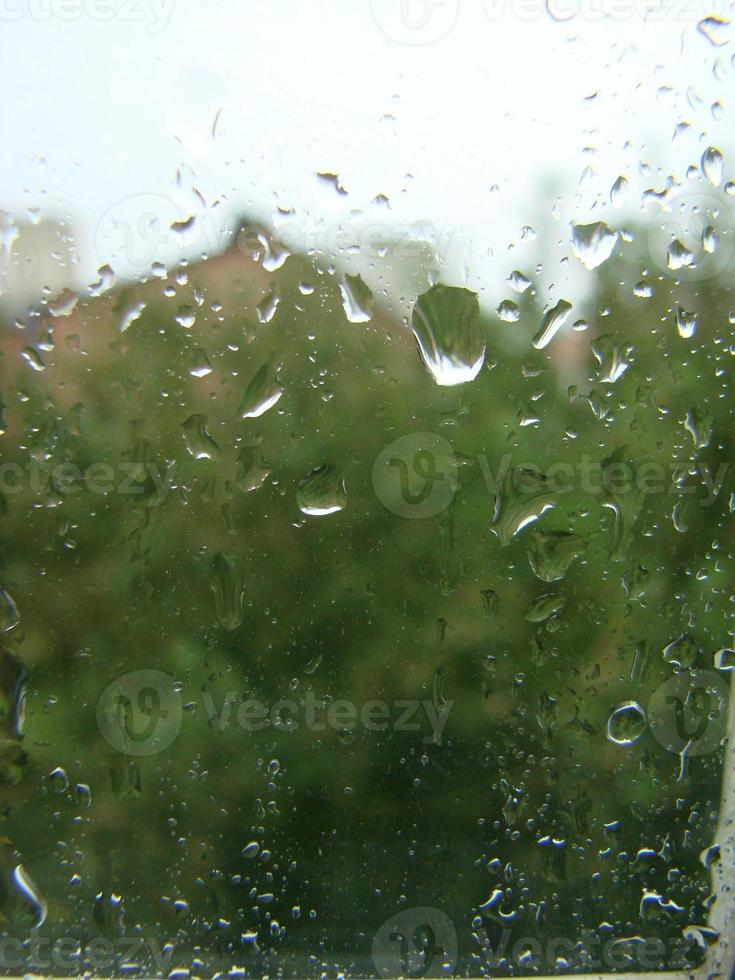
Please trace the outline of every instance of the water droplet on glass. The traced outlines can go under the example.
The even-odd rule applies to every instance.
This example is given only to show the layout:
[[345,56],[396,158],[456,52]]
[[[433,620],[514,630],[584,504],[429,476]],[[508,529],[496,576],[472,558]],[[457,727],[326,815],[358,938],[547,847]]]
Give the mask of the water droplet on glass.
[[497,308],[497,314],[502,321],[506,322],[517,322],[520,317],[520,310],[516,303],[509,300],[503,300]]
[[83,783],[77,783],[75,787],[75,797],[77,802],[81,805],[87,807],[91,806],[92,802],[92,797],[90,785]]
[[320,652],[310,659],[305,665],[303,669],[304,673],[309,675],[313,675],[321,665],[323,660],[323,653]]
[[512,289],[519,294],[523,293],[530,287],[531,282],[524,274],[517,270],[514,270],[507,278],[506,280]]
[[707,447],[711,441],[713,422],[712,417],[708,410],[693,406],[688,411],[683,422],[684,427],[691,437],[695,449],[701,449]]
[[14,869],[12,876],[12,883],[17,895],[19,895],[24,907],[22,912],[11,912],[11,919],[16,919],[33,928],[39,928],[46,919],[47,911],[46,903],[37,887],[22,865],[18,864]]
[[18,625],[20,621],[20,616],[15,603],[13,599],[5,589],[0,588],[0,634],[7,633]]
[[698,31],[713,45],[716,47],[724,46],[729,40],[729,31],[730,21],[721,18],[716,16],[708,16],[699,22],[697,26]]
[[[18,657],[6,650],[0,650],[0,695],[4,700],[4,709],[0,713],[3,729],[1,737],[11,736],[16,738],[22,736],[25,718],[27,671]],[[20,767],[16,770],[17,759],[7,760],[0,754],[0,773],[4,781],[13,783],[18,781],[24,768],[24,761],[20,762]],[[11,764],[6,766],[6,761]]]
[[589,271],[598,267],[610,257],[618,240],[618,235],[614,232],[603,222],[595,222],[587,225],[572,223],[572,251],[576,258],[580,260]]
[[672,271],[693,266],[695,262],[695,256],[680,240],[674,239],[668,247],[666,252],[667,260],[667,268]]
[[212,568],[214,576],[212,587],[215,597],[216,614],[219,621],[225,629],[232,630],[241,625],[243,618],[244,576],[239,560],[233,556],[220,552],[215,555],[212,561]]
[[344,479],[337,469],[330,464],[325,464],[313,470],[299,483],[296,496],[298,506],[301,512],[309,516],[326,516],[342,510],[346,504],[346,489]]
[[258,841],[251,841],[242,848],[242,855],[248,859],[252,859],[256,857],[260,851],[260,847]]
[[667,663],[681,670],[688,669],[694,666],[698,655],[699,649],[697,645],[689,634],[683,634],[673,640],[665,646],[662,652],[663,660]]
[[26,362],[34,371],[39,372],[44,371],[46,366],[39,352],[35,348],[28,346],[21,351],[21,355]]
[[613,207],[619,208],[622,204],[627,186],[627,179],[623,176],[619,176],[612,185],[610,192],[610,201]]
[[544,349],[551,341],[567,319],[572,308],[571,304],[566,300],[560,299],[556,305],[547,311],[545,315],[540,328],[533,340],[533,346],[539,350]]
[[644,281],[639,281],[634,287],[633,292],[635,297],[646,299],[651,298],[653,294],[653,289],[651,284]]
[[715,668],[719,670],[727,672],[735,670],[735,650],[728,648],[723,648],[715,652],[713,659]]
[[626,746],[635,743],[645,731],[647,723],[645,713],[642,707],[635,701],[629,701],[621,704],[612,711],[607,721],[607,738],[615,744]]
[[130,326],[130,325],[138,319],[146,308],[146,303],[141,301],[130,306],[123,313],[119,325],[119,332],[124,333]]
[[175,320],[178,324],[186,329],[193,327],[196,321],[196,312],[192,306],[188,305],[182,305],[176,313]]
[[54,792],[59,794],[64,793],[69,789],[69,779],[64,767],[56,767],[48,776],[48,782]]
[[208,432],[206,415],[201,414],[194,414],[181,424],[186,448],[190,455],[197,459],[219,460],[221,455],[217,444]]
[[544,622],[561,611],[565,604],[566,600],[563,595],[549,594],[544,594],[534,600],[523,618],[530,622],[537,623]]
[[500,493],[496,497],[494,515],[491,530],[497,535],[501,545],[505,545],[522,530],[556,505],[555,493],[547,478],[534,469],[519,467],[507,474]]
[[259,446],[243,446],[238,456],[238,466],[236,478],[236,485],[244,492],[251,492],[260,488],[271,473],[271,469],[264,461],[262,452]]
[[583,553],[583,540],[573,533],[559,530],[546,531],[532,530],[530,537],[530,544],[528,550],[529,563],[536,576],[541,580],[547,582],[557,581],[563,578],[571,563]]
[[675,316],[677,329],[680,336],[685,339],[689,339],[694,336],[696,330],[697,322],[696,314],[684,310],[679,304],[676,305]]
[[318,171],[316,175],[320,182],[333,188],[339,195],[346,195],[348,192],[340,182],[339,175],[332,172],[322,171]]
[[54,301],[49,303],[49,313],[54,317],[69,317],[76,307],[79,299],[79,296],[71,290],[64,290],[60,296]]
[[259,322],[263,324],[271,321],[275,314],[280,300],[280,295],[277,286],[274,285],[257,305],[256,310]]
[[598,379],[600,383],[612,384],[618,381],[625,373],[630,366],[633,349],[632,345],[613,334],[606,334],[597,338],[592,344],[592,351],[599,364]]
[[485,358],[485,344],[480,328],[479,304],[477,294],[463,288],[437,284],[418,297],[413,311],[412,326],[423,362],[435,382],[442,386],[452,386],[472,381],[480,371]]
[[711,184],[716,187],[720,186],[722,181],[724,164],[723,156],[720,150],[716,147],[710,146],[703,153],[701,160],[702,171]]
[[491,622],[495,621],[499,603],[499,598],[496,592],[492,589],[484,589],[480,593],[486,615]]
[[191,359],[191,365],[189,368],[189,375],[195,378],[203,378],[212,373],[212,367],[206,352],[200,347],[195,347],[192,352]]
[[715,254],[719,245],[719,237],[715,229],[711,226],[707,226],[702,233],[701,241],[704,252],[709,255]]
[[279,401],[283,393],[283,389],[278,378],[280,364],[271,357],[256,372],[248,385],[239,409],[240,418],[257,418],[261,416]]
[[371,320],[373,313],[373,296],[371,291],[360,275],[352,275],[346,274],[340,285],[343,307],[348,321],[352,323],[363,323]]

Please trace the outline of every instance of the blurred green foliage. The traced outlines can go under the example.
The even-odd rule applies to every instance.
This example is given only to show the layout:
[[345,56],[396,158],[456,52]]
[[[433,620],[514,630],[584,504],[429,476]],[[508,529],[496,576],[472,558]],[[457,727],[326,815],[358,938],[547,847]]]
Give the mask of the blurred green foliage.
[[[318,973],[336,964],[358,975],[371,971],[371,939],[382,922],[404,907],[435,906],[449,914],[459,934],[459,974],[488,972],[473,930],[494,944],[505,928],[515,937],[658,937],[666,943],[665,967],[697,962],[700,952],[681,938],[684,926],[706,923],[711,883],[699,853],[711,844],[718,813],[721,751],[693,758],[679,780],[680,760],[647,731],[631,746],[614,745],[605,731],[613,707],[631,699],[645,708],[654,690],[678,669],[711,668],[713,651],[729,644],[731,596],[730,469],[713,501],[701,475],[732,463],[730,292],[714,280],[693,286],[650,272],[651,298],[633,295],[646,259],[629,245],[590,276],[586,331],[561,333],[541,352],[530,345],[544,314],[540,288],[522,294],[517,324],[483,313],[486,362],[475,382],[439,389],[422,365],[409,330],[383,306],[367,324],[346,322],[336,276],[296,256],[270,275],[236,250],[168,278],[81,302],[71,317],[42,320],[54,333],[38,373],[18,356],[35,338],[5,325],[3,464],[16,464],[3,492],[2,583],[18,604],[22,623],[4,639],[29,670],[25,777],[3,789],[5,830],[50,905],[42,936],[142,935],[175,945],[171,963],[204,975],[240,963],[249,972]],[[244,730],[234,722],[220,731],[208,716],[230,694],[239,700],[304,699],[327,699],[453,702],[441,740],[422,731]],[[654,461],[668,474],[665,486],[646,492],[573,489],[553,495],[553,508],[505,542],[493,529],[493,514],[515,506],[507,481],[499,503],[485,479],[502,465],[545,474],[554,463],[590,466],[612,459],[638,470]],[[174,744],[156,755],[126,757],[108,744],[97,725],[97,701],[109,684],[132,670],[169,673],[185,708]],[[418,432],[438,433],[451,444],[458,488],[449,507],[426,519],[412,520],[386,510],[372,485],[373,462],[391,441]],[[345,478],[346,507],[326,517],[305,517],[295,502],[300,480],[327,463]],[[239,407],[252,376],[268,361],[279,363],[283,397],[259,418],[240,418]],[[564,578],[542,582],[530,563],[566,546]],[[271,322],[259,323],[255,307],[275,282],[281,297]],[[678,336],[675,304],[698,313],[694,337]],[[662,650],[685,634],[687,664],[667,663]],[[540,597],[552,593],[555,615],[526,615]],[[141,301],[145,310],[121,333],[122,316]],[[611,357],[630,366],[609,384]],[[500,904],[477,912],[497,887],[504,890]],[[674,905],[640,905],[646,891]],[[61,464],[72,464],[84,479],[64,479]],[[256,859],[241,854],[251,840],[261,845]],[[69,779],[47,778],[59,766]]]

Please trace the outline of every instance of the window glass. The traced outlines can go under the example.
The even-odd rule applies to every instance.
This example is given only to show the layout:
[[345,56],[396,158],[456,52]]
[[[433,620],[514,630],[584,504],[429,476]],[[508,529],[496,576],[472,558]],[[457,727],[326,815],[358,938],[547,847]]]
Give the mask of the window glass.
[[352,5],[168,0],[6,0],[1,6],[4,81],[0,290],[2,352],[0,470],[0,971],[58,976],[471,976],[726,971],[732,906],[728,718],[733,649],[733,299],[732,32],[728,6],[610,0],[360,1]]

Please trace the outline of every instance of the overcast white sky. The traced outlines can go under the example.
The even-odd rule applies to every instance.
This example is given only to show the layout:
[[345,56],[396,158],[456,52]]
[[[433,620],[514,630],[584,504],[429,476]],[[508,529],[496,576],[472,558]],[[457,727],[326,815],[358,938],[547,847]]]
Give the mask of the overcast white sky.
[[[82,281],[91,281],[98,266],[108,261],[120,276],[141,275],[154,258],[171,264],[183,248],[218,248],[218,233],[233,213],[252,212],[272,220],[276,207],[296,209],[286,220],[292,238],[315,244],[338,220],[393,222],[401,235],[417,220],[431,219],[448,253],[447,275],[499,299],[499,279],[540,245],[519,244],[523,224],[531,224],[550,241],[568,242],[568,221],[604,219],[618,228],[628,212],[611,210],[608,190],[621,173],[630,179],[628,207],[639,208],[642,187],[661,187],[670,172],[683,181],[708,144],[718,144],[726,155],[725,178],[731,178],[734,31],[725,26],[713,45],[695,26],[706,15],[731,16],[726,0],[672,0],[646,17],[643,0],[549,0],[552,16],[542,0],[266,0],[0,0],[2,158],[0,162],[0,207],[25,221],[29,209],[71,221],[79,235]],[[194,213],[198,221],[187,236],[169,234],[167,225]],[[347,195],[315,178],[316,171],[338,172]],[[144,217],[156,213],[163,222],[153,240]],[[370,204],[378,193],[388,196],[390,209]],[[686,120],[691,126],[675,140],[675,127]],[[552,217],[552,203],[560,195],[559,218]],[[640,162],[650,165],[651,175],[639,176]]]

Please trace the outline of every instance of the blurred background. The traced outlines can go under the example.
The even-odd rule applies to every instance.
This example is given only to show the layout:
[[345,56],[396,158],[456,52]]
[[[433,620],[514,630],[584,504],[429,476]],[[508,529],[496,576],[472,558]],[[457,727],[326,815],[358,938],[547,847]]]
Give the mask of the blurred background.
[[[710,945],[728,670],[732,670],[732,501],[733,209],[731,5],[562,2],[245,4],[173,0],[7,0],[0,12],[3,80],[0,224],[2,681],[0,971],[161,975],[509,975],[613,969],[696,969]],[[386,731],[348,723],[308,725],[306,704],[388,705]],[[297,706],[297,730],[271,724],[251,732],[236,713],[248,700],[269,707],[285,698]],[[443,937],[415,909],[439,908],[452,926]],[[396,722],[404,701],[420,702],[410,730]],[[407,910],[397,938],[381,926]],[[567,941],[559,961],[547,953],[552,939]]]

